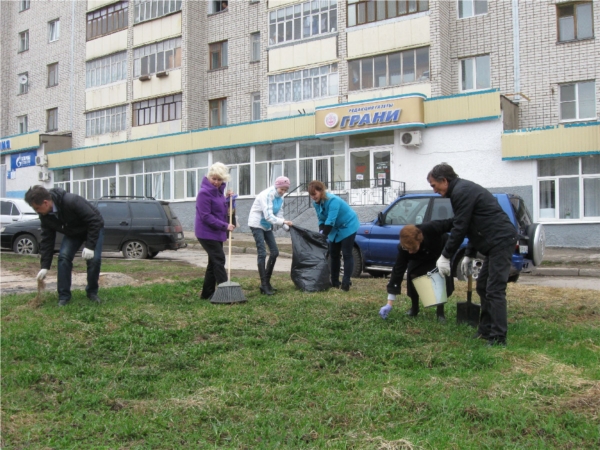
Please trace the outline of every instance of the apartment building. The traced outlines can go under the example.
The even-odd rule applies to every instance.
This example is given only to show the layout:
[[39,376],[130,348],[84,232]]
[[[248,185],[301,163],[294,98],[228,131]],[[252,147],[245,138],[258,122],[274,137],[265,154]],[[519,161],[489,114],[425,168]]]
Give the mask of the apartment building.
[[149,195],[169,201],[184,223],[192,224],[195,197],[202,177],[213,162],[221,161],[230,166],[241,222],[255,195],[284,173],[301,196],[304,184],[316,178],[347,194],[350,204],[387,203],[402,189],[409,192],[428,191],[426,173],[442,160],[453,165],[459,175],[493,190],[517,193],[527,201],[536,221],[545,222],[549,245],[590,247],[600,242],[600,43],[600,1],[454,0],[450,1],[290,0],[181,1],[163,0],[45,2],[1,2],[3,75],[1,129],[5,195],[20,197],[32,183],[61,187],[92,199],[104,195]]

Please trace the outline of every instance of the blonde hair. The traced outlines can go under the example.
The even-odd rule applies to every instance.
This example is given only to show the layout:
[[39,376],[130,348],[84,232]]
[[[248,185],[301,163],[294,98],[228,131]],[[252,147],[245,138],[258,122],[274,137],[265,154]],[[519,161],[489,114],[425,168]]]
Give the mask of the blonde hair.
[[220,162],[215,162],[209,169],[207,174],[207,178],[214,175],[220,178],[225,182],[227,182],[230,180],[229,169],[226,165]]

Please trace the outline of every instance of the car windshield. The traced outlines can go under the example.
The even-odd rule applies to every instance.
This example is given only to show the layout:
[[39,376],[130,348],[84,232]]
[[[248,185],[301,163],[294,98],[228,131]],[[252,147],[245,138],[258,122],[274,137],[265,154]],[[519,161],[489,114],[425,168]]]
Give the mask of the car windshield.
[[389,209],[384,220],[386,225],[397,225],[418,224],[422,223],[424,218],[427,207],[430,201],[429,197],[423,198],[407,198],[399,201]]

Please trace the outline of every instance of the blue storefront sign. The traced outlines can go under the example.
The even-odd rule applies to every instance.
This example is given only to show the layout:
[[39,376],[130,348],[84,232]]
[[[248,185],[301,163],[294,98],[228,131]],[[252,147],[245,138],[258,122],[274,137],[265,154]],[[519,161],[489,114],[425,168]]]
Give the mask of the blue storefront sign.
[[37,152],[36,150],[32,151],[21,153],[11,155],[11,170],[14,170],[35,165],[35,163]]

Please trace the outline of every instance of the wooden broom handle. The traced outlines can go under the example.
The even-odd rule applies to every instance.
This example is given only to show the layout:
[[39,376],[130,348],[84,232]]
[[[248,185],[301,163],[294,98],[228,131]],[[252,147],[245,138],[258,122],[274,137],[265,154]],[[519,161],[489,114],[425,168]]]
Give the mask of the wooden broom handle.
[[[232,231],[227,231],[229,232],[228,245],[229,249],[228,250],[228,281],[231,281],[230,271],[231,269],[231,245]],[[233,195],[231,195],[230,198],[229,219],[229,225],[232,225],[233,210],[232,206],[233,200]]]

